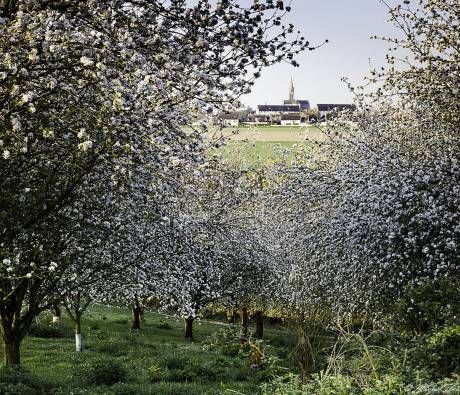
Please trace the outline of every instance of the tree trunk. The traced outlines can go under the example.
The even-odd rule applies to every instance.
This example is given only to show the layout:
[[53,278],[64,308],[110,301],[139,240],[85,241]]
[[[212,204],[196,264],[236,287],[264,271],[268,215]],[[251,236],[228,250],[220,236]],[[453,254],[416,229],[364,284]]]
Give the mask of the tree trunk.
[[254,333],[254,337],[258,339],[262,339],[263,338],[264,326],[264,319],[263,312],[259,311],[255,312],[256,328]]
[[185,319],[185,340],[192,341],[193,341],[193,323],[194,319],[193,317],[189,317]]
[[145,322],[144,311],[144,307],[142,307],[141,306],[139,316],[140,316],[140,320],[143,324]]
[[[30,283],[27,279],[23,279],[11,293],[9,297],[4,297],[0,304],[0,321],[2,337],[4,342],[4,365],[7,367],[16,367],[20,366],[20,348],[21,342],[27,334],[34,319],[39,313],[37,303],[35,299],[34,287],[29,288]],[[27,309],[23,310],[23,304],[26,293],[30,288],[30,297]],[[6,279],[2,286],[8,289],[14,286]],[[2,296],[5,289],[1,289]]]
[[134,300],[134,305],[132,309],[132,318],[133,316],[132,323],[132,329],[135,330],[139,330],[140,328],[141,317],[143,312],[143,309],[141,304],[137,295],[135,295]]
[[247,341],[248,333],[248,314],[247,307],[242,304],[239,304],[238,309],[239,314],[240,318],[240,327],[241,341],[243,342]]
[[75,338],[76,352],[83,352],[83,338],[81,332],[81,315],[77,315],[76,317],[75,324]]
[[132,318],[133,316],[132,325],[132,329],[135,330],[139,330],[140,328],[141,309],[140,307],[135,307],[133,308],[132,309]]
[[61,311],[60,307],[58,303],[54,303],[52,309],[52,315],[53,313],[52,322],[54,323],[58,323],[60,320],[61,315]]
[[7,367],[15,367],[20,366],[20,340],[14,337],[9,339],[4,339],[4,365]]

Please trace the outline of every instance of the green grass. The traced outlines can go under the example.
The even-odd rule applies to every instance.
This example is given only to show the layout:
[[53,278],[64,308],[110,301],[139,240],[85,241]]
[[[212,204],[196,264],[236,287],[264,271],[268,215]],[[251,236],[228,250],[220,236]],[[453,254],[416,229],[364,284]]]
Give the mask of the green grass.
[[289,164],[295,157],[295,151],[303,147],[308,147],[312,144],[308,142],[280,141],[264,141],[248,142],[232,141],[222,148],[222,155],[224,159],[231,161],[239,161],[243,163],[254,164],[270,164],[282,160],[286,160]]
[[242,130],[252,130],[256,132],[270,133],[271,132],[277,132],[296,133],[308,131],[312,132],[317,131],[321,131],[319,127],[315,125],[288,126],[269,125],[265,125],[249,126],[241,125],[237,127],[225,127],[224,130],[230,131],[235,129]]
[[[282,327],[267,327],[265,349],[268,360],[279,361],[257,371],[253,371],[247,352],[240,352],[237,340],[232,338],[225,344],[212,344],[209,339],[214,333],[226,331],[229,326],[221,323],[198,321],[194,323],[195,343],[183,341],[183,321],[170,317],[166,317],[154,312],[145,312],[141,331],[130,331],[130,313],[128,309],[107,307],[95,305],[84,318],[82,330],[84,335],[85,349],[83,353],[75,353],[74,339],[70,321],[63,317],[59,334],[63,338],[42,338],[29,336],[23,342],[21,349],[23,369],[19,373],[0,370],[0,394],[129,394],[228,394],[233,393],[256,394],[261,383],[270,380],[278,367],[290,365],[286,345],[291,336]],[[123,375],[123,382],[112,385],[102,385],[96,381],[112,374]],[[47,326],[51,319],[50,314],[42,314],[39,326]],[[224,337],[214,335],[214,340]],[[35,329],[35,334],[41,333]]]

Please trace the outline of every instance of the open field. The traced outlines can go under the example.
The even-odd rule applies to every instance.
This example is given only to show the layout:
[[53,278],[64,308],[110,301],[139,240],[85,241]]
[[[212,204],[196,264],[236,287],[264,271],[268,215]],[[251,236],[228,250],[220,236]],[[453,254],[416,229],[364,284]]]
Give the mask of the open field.
[[231,141],[228,145],[222,148],[223,157],[226,159],[237,160],[251,164],[261,163],[266,164],[285,158],[288,162],[294,159],[294,151],[302,146],[308,146],[312,144],[305,141],[252,141],[248,142],[238,141]]
[[[247,351],[241,351],[236,337],[221,345],[212,344],[209,337],[219,331],[236,334],[238,326],[231,326],[222,322],[196,321],[194,325],[195,343],[183,341],[183,322],[173,317],[166,317],[154,312],[146,312],[139,332],[130,330],[130,310],[121,308],[110,308],[99,305],[92,307],[87,315],[83,317],[83,329],[86,350],[82,353],[75,353],[74,338],[70,321],[64,317],[58,326],[50,325],[51,317],[48,313],[42,314],[39,325],[34,325],[29,336],[24,340],[22,358],[24,372],[0,370],[0,394],[42,395],[49,394],[99,394],[138,395],[147,394],[170,395],[233,394],[238,393],[255,394],[261,382],[269,381],[276,372],[269,366],[259,370],[252,369]],[[279,326],[266,326],[265,356],[278,360],[277,365],[293,368],[289,365],[287,347],[288,343],[293,341],[288,332]],[[121,383],[109,383],[114,378]]]
[[285,158],[288,162],[294,159],[294,151],[302,146],[306,147],[311,146],[314,142],[324,141],[324,136],[321,130],[315,126],[290,127],[272,126],[260,126],[254,127],[225,128],[213,135],[213,138],[223,135],[229,138],[230,142],[222,149],[223,158],[252,164],[263,163],[265,164]]
[[[288,142],[303,141],[306,139],[313,141],[321,141],[324,139],[324,135],[318,127],[314,126],[288,127],[276,126],[259,126],[255,127],[251,127],[225,128],[223,131],[223,135],[230,138],[231,140],[240,141],[244,140],[251,141],[281,141]],[[237,134],[233,133],[237,130]]]

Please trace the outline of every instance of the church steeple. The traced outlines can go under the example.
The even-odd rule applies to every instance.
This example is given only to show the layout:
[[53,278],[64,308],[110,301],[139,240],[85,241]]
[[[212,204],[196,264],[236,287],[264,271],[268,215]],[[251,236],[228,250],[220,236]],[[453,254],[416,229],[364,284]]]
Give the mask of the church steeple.
[[295,93],[293,81],[291,76],[291,78],[289,86],[289,100],[290,102],[294,102],[295,100]]

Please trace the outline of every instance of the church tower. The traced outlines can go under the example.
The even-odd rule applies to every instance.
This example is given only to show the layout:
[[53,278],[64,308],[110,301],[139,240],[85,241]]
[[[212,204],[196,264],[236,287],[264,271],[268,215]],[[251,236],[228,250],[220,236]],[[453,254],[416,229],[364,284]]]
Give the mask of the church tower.
[[291,76],[291,78],[289,86],[289,101],[292,103],[296,102],[295,101],[295,93],[293,81]]

